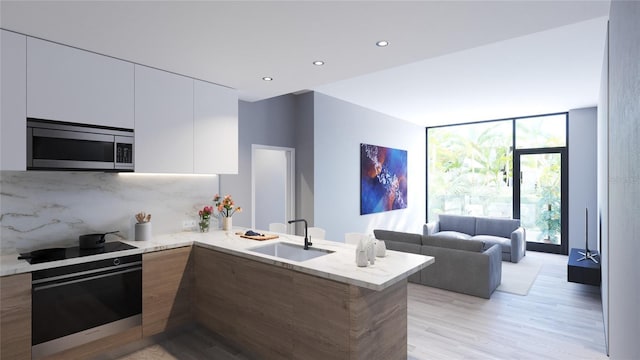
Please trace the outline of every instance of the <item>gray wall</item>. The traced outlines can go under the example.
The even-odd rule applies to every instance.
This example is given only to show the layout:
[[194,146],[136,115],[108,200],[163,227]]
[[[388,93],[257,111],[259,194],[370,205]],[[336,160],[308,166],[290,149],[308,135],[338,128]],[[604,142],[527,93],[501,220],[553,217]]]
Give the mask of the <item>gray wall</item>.
[[[251,145],[255,144],[295,148],[295,118],[294,114],[296,98],[293,94],[278,97],[257,102],[239,101],[238,158],[238,175],[220,175],[220,189],[221,195],[230,194],[237,205],[243,207],[243,212],[233,215],[233,226],[251,227],[251,158],[252,154]],[[216,149],[223,155],[225,149]],[[212,139],[212,146],[215,146],[215,139]]]
[[[315,224],[327,230],[326,239],[343,241],[345,232],[372,233],[375,228],[421,233],[425,218],[425,193],[426,133],[424,127],[395,118],[316,92],[314,105],[315,171]],[[360,216],[360,143],[364,143],[406,150],[408,151],[408,208]]]
[[589,209],[589,250],[597,250],[597,144],[597,110],[594,106],[590,108],[569,110],[569,217],[568,221],[569,227],[569,248],[585,248],[585,208]]
[[640,1],[613,1],[611,5],[609,36],[609,136],[608,142],[609,186],[609,239],[608,246],[609,300],[608,304],[609,320],[609,352],[612,359],[636,359],[640,353],[640,313],[638,307],[640,303],[640,278],[638,270],[638,257],[640,253],[640,220],[640,128],[640,20]]
[[[314,155],[314,93],[310,92],[297,96],[295,109],[296,121],[295,135],[296,147],[296,217],[307,219],[309,226],[314,225],[314,183]],[[302,234],[303,228],[302,224],[297,224],[297,233]]]

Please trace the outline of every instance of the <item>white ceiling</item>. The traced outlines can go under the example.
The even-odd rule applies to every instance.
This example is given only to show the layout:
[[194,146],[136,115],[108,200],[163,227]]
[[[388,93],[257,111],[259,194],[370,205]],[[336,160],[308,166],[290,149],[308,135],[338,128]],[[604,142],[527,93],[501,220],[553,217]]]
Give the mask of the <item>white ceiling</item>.
[[[0,2],[0,27],[7,29],[236,88],[243,100],[254,101],[311,89],[403,119],[426,125],[563,111],[597,104],[609,1],[479,1],[232,1],[4,1]],[[383,38],[391,43],[387,48],[377,48],[374,43]],[[321,59],[327,63],[320,67],[311,64]],[[264,82],[262,76],[272,76],[274,81]]]

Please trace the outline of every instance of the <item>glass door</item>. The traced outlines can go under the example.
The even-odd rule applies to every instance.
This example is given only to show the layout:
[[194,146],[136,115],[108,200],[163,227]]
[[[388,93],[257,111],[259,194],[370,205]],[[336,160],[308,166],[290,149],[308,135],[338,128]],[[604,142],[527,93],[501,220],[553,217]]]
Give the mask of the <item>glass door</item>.
[[566,148],[546,148],[536,149],[516,150],[514,166],[514,209],[515,217],[521,219],[521,224],[526,230],[527,250],[567,254],[567,212],[568,204],[567,193]]

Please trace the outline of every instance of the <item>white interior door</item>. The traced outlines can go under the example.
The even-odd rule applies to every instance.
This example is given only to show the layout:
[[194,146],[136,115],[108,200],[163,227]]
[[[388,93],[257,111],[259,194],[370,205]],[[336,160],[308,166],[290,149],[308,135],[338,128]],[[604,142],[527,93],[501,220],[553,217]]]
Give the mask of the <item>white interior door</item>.
[[277,222],[286,224],[288,219],[293,219],[294,193],[293,167],[294,163],[294,149],[252,145],[252,182],[253,186],[252,207],[252,228],[262,230],[268,230],[269,224]]

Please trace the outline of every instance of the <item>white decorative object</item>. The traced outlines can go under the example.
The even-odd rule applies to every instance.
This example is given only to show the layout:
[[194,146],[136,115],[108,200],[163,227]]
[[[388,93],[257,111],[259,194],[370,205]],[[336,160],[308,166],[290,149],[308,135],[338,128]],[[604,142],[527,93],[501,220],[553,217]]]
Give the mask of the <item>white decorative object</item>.
[[377,257],[382,257],[386,256],[386,246],[384,240],[376,240],[375,245],[375,252]]
[[374,242],[374,237],[370,236],[367,241],[367,257],[371,265],[375,265],[375,257],[376,257],[375,253]]
[[138,241],[148,241],[152,239],[152,227],[150,222],[145,222],[143,223],[136,223],[135,226],[135,240]]
[[223,230],[228,231],[232,229],[232,217],[222,217],[223,221],[222,222],[222,226]]
[[364,238],[361,238],[357,244],[355,253],[356,255],[356,262],[357,266],[362,267],[366,267],[368,263],[367,249],[366,248],[367,244]]

